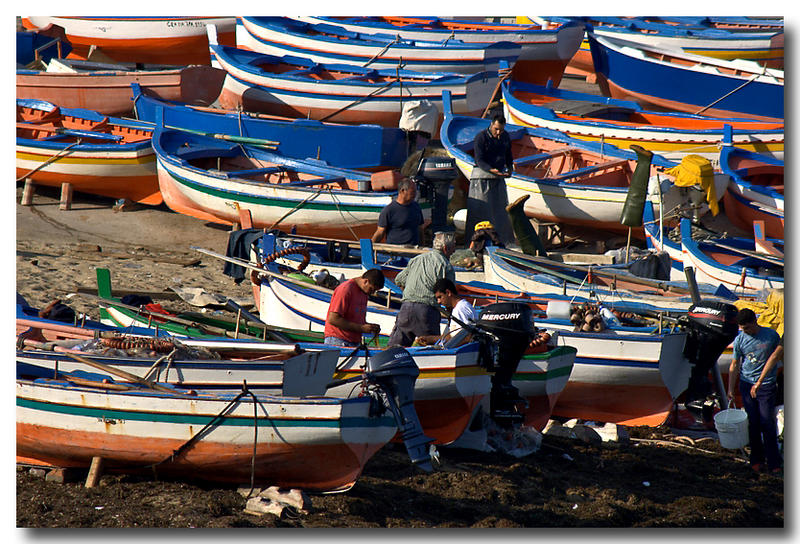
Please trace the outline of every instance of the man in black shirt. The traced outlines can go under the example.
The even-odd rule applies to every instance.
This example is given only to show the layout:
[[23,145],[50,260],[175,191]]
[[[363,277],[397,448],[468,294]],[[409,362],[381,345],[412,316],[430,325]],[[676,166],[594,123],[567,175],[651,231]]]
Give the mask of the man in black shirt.
[[421,227],[424,221],[421,207],[416,200],[416,185],[414,181],[408,178],[403,178],[398,184],[398,196],[381,211],[378,221],[378,227],[371,238],[375,244],[386,238],[386,243],[402,245],[419,245]]
[[505,118],[498,114],[493,117],[489,128],[478,133],[474,140],[474,156],[476,164],[471,174],[467,203],[467,216],[465,228],[465,240],[470,240],[476,223],[483,221],[490,221],[501,241],[506,245],[515,241],[510,221],[505,209],[508,204],[505,178],[510,177],[513,171],[513,160],[511,152],[511,140],[505,129]]

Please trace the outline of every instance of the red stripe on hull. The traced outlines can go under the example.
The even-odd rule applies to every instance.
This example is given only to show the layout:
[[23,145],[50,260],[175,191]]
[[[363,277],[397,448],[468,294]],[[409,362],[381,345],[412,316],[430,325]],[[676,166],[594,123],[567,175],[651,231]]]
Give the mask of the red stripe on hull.
[[553,86],[557,87],[561,81],[567,62],[556,60],[526,60],[522,59],[516,61],[512,70],[514,80],[546,86],[548,79],[553,82]]
[[[88,467],[93,456],[103,457],[107,469],[129,471],[150,470],[149,466],[167,459],[183,443],[177,440],[154,438],[136,438],[109,434],[78,431],[66,431],[62,429],[17,423],[17,455],[43,463],[64,467]],[[255,477],[257,484],[323,491],[345,490],[351,487],[360,475],[366,462],[382,445],[337,445],[304,446],[287,444],[283,445],[259,445],[256,452]],[[228,482],[249,482],[253,444],[231,445],[201,440],[173,462],[166,462],[155,467],[158,473],[191,478]]]
[[561,392],[547,395],[541,395],[533,397],[525,397],[529,404],[525,413],[524,424],[532,427],[541,432],[545,427],[551,416],[561,394]]
[[62,183],[72,183],[74,191],[116,198],[127,198],[136,202],[149,205],[160,205],[163,201],[156,176],[144,177],[130,177],[92,178],[85,175],[72,175],[55,172],[48,172],[40,170],[28,176],[30,170],[17,168],[17,177],[29,177],[38,185],[60,188]]
[[[73,49],[68,58],[86,60],[93,44],[102,54],[118,62],[135,62],[153,64],[162,64],[186,66],[191,64],[204,65],[210,65],[210,55],[207,36],[204,34],[175,38],[112,39],[90,38],[68,35],[67,37]],[[230,46],[235,46],[235,31],[218,33],[218,43]]]
[[472,413],[484,395],[475,395],[467,397],[437,400],[414,400],[414,406],[425,434],[434,439],[436,444],[448,444],[458,439],[467,427],[470,421]]
[[578,383],[569,381],[559,398],[552,415],[568,418],[575,418],[634,426],[642,425],[657,426],[665,422],[672,407],[673,402],[666,387],[612,385],[606,384]]

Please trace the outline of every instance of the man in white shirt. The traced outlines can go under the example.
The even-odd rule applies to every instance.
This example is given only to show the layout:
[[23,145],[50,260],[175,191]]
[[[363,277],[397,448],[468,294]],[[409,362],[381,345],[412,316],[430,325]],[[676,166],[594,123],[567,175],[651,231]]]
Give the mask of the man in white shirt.
[[454,282],[447,278],[441,278],[434,283],[433,289],[437,302],[449,312],[451,317],[443,334],[441,335],[420,336],[416,338],[416,344],[423,345],[443,344],[458,333],[462,327],[461,323],[475,323],[478,318],[477,312],[469,301],[461,297],[458,292]]

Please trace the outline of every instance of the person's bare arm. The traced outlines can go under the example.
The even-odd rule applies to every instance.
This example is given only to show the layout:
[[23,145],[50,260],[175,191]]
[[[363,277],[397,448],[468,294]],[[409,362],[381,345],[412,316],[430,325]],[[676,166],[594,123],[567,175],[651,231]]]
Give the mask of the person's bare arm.
[[756,383],[752,387],[750,393],[751,397],[755,399],[759,387],[762,385],[764,379],[772,370],[776,366],[778,361],[783,359],[783,345],[778,345],[768,359]]
[[380,325],[367,323],[361,325],[346,319],[336,312],[330,311],[327,316],[327,321],[339,329],[370,334],[371,333],[376,333],[380,331]]
[[378,226],[374,234],[372,235],[371,239],[373,243],[378,243],[382,241],[385,235],[386,229],[383,227]]

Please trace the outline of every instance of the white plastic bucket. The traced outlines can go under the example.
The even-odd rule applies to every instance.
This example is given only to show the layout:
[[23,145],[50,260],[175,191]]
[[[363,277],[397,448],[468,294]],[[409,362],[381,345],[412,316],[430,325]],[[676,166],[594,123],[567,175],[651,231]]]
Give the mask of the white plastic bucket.
[[552,300],[547,303],[546,315],[550,319],[570,319],[571,304],[568,301]]
[[714,417],[714,421],[721,446],[727,449],[740,449],[749,443],[748,429],[748,420],[746,412],[741,409],[729,409],[718,412]]

